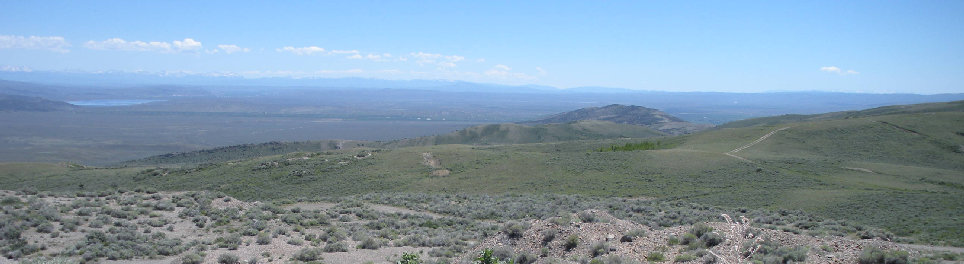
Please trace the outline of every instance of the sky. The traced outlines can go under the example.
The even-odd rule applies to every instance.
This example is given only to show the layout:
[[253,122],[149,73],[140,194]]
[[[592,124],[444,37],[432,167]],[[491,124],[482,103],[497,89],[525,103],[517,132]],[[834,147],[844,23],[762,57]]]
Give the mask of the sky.
[[139,72],[150,74],[193,74],[217,76],[315,78],[361,77],[365,78],[453,80],[514,85],[531,84],[566,88],[592,86],[665,91],[763,92],[768,91],[827,91],[884,93],[964,93],[964,1],[466,1],[28,1],[0,0],[0,71]]

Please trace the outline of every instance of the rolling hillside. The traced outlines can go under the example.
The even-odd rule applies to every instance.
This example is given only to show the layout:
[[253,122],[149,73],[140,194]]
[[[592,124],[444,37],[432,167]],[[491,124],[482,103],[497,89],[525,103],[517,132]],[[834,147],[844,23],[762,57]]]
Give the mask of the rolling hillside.
[[[298,152],[207,164],[189,168],[95,169],[43,164],[0,164],[0,183],[13,189],[31,186],[42,190],[73,191],[145,186],[166,190],[217,190],[245,200],[269,200],[335,196],[381,192],[497,194],[510,193],[551,193],[650,198],[666,201],[682,201],[729,207],[800,210],[831,219],[842,219],[881,228],[920,243],[964,245],[964,176],[964,111],[935,104],[898,107],[923,110],[886,113],[835,119],[723,128],[678,137],[597,139],[528,144],[482,145],[447,144],[444,137],[425,142],[426,146],[387,148],[375,145],[340,150]],[[593,151],[612,145],[658,141],[676,148],[658,150],[599,152]],[[515,140],[528,139],[527,127],[518,125],[489,128],[490,134]],[[485,127],[467,131],[459,140],[478,139]],[[799,226],[800,232],[808,232],[806,226]]]
[[553,115],[544,119],[524,122],[521,124],[541,124],[564,123],[587,120],[593,120],[608,121],[621,124],[626,124],[644,126],[669,134],[677,135],[682,134],[687,134],[713,127],[711,125],[690,123],[676,117],[655,109],[638,106],[630,106],[613,104],[602,107],[593,107],[585,108]]
[[403,140],[387,143],[385,147],[410,146],[420,146],[450,144],[488,145],[499,144],[543,143],[565,141],[616,138],[644,138],[668,135],[665,133],[641,126],[614,123],[609,121],[586,120],[563,123],[556,123],[539,125],[501,124],[492,124],[475,126],[447,134]]
[[72,110],[77,108],[77,106],[64,102],[48,100],[43,98],[26,96],[14,95],[0,94],[0,111],[59,111]]

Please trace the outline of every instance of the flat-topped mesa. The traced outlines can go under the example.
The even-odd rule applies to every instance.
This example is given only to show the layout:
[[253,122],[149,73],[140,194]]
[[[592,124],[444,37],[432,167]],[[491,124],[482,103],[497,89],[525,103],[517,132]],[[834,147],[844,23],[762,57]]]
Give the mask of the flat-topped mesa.
[[658,110],[641,106],[612,104],[602,107],[590,107],[562,113],[556,114],[540,120],[521,122],[519,123],[528,125],[537,124],[564,123],[586,120],[596,120],[607,121],[617,123],[644,126],[666,133],[675,135],[692,133],[710,128],[713,125],[703,124],[698,124],[687,122],[679,118]]

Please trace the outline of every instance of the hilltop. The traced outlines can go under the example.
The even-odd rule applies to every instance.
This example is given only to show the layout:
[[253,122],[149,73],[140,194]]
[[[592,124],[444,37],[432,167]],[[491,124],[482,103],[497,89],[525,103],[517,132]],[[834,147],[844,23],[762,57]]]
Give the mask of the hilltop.
[[48,100],[43,98],[37,97],[24,96],[16,95],[0,94],[0,111],[59,111],[72,110],[77,108],[77,106],[64,102]]
[[587,120],[594,120],[607,121],[622,124],[645,126],[659,131],[665,133],[674,135],[687,134],[706,129],[713,126],[704,124],[696,124],[688,122],[659,110],[640,106],[612,104],[602,107],[590,107],[562,113],[556,114],[543,119],[531,121],[521,122],[521,124],[541,124],[564,123]]
[[667,134],[647,127],[596,120],[581,120],[564,123],[556,123],[532,125],[513,124],[509,123],[503,124],[490,124],[471,127],[447,134],[395,141],[385,145],[386,147],[439,145],[448,144],[460,144],[481,145],[504,144],[541,143],[582,140],[587,140],[617,138],[644,138],[662,136],[666,136]]

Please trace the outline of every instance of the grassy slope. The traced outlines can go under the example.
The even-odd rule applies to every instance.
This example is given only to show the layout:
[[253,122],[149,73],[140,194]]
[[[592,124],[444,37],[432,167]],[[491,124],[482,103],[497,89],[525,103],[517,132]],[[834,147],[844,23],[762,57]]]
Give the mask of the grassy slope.
[[494,124],[475,126],[447,134],[399,141],[390,143],[385,146],[419,146],[449,144],[469,144],[476,145],[536,143],[613,138],[638,138],[662,136],[667,134],[646,127],[594,120],[584,120],[575,122],[554,124],[532,125],[534,126],[515,124]]
[[[366,158],[355,158],[364,149],[344,150],[326,153],[294,153],[178,170],[109,170],[71,169],[40,165],[1,165],[0,182],[11,189],[26,186],[56,190],[76,190],[79,183],[85,183],[88,189],[109,188],[111,184],[122,186],[153,186],[160,189],[181,190],[215,189],[245,199],[268,199],[342,195],[372,192],[569,193],[608,196],[639,196],[678,199],[721,206],[800,209],[830,217],[848,219],[886,228],[896,233],[932,242],[944,241],[957,246],[964,245],[964,173],[964,155],[959,151],[964,142],[964,112],[926,112],[858,117],[844,119],[795,123],[776,126],[756,126],[720,129],[687,136],[661,139],[684,141],[678,148],[664,150],[619,152],[589,152],[595,148],[643,140],[617,139],[491,146],[447,145],[422,146],[380,150]],[[721,154],[750,142],[771,131],[784,126],[791,127],[737,154],[754,162],[746,162]],[[425,152],[431,152],[451,174],[445,177],[431,176],[432,168],[422,164]]]

